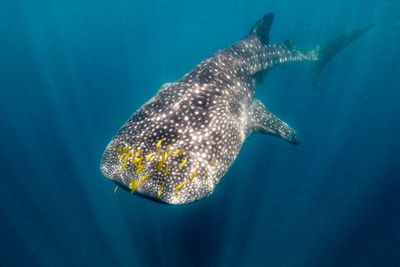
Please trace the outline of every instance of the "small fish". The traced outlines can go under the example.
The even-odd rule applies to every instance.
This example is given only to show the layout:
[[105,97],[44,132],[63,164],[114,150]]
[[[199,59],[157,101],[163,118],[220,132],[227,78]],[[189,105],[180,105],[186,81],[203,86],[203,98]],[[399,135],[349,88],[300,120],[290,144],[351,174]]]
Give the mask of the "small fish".
[[120,152],[122,148],[122,144],[121,144],[117,147],[116,151],[119,152]]
[[129,147],[125,147],[118,155],[117,158],[117,162],[120,158],[120,157],[128,151]]
[[214,165],[216,161],[216,157],[213,157],[211,161],[211,166],[215,166]]
[[165,138],[161,139],[157,142],[156,147],[157,150],[161,145],[164,140],[164,139]]
[[180,153],[180,149],[179,149],[175,151],[173,155],[173,157],[175,157]]
[[114,194],[117,192],[118,186],[116,186],[114,190]]
[[163,165],[166,161],[167,152],[163,152],[165,153],[161,153],[161,160],[157,163],[156,161],[156,171],[159,171]]
[[148,161],[153,157],[154,153],[153,151],[151,154],[150,152],[147,156],[146,154],[145,161],[147,162]]
[[185,156],[185,158],[181,164],[179,165],[179,169],[183,168],[185,165],[187,160],[187,156]]
[[206,168],[204,174],[204,175],[207,180],[208,176],[208,168]]
[[167,157],[167,151],[163,152],[161,154],[161,158],[165,163],[165,161]]
[[130,185],[131,190],[131,194],[133,194],[136,190],[138,186],[138,179],[136,178],[137,179],[133,179],[130,184],[129,187]]
[[131,165],[140,164],[141,164],[142,158],[134,158],[131,163]]
[[174,191],[175,195],[176,197],[178,192],[178,191],[182,189],[184,186],[185,182],[183,181],[182,183],[177,186],[176,187]]
[[193,172],[191,176],[189,178],[189,182],[191,186],[193,180],[198,174],[198,168],[196,168]]
[[162,167],[164,163],[165,162],[161,159],[156,165],[156,171],[159,171]]
[[124,162],[130,157],[133,155],[134,149],[132,149],[127,153],[126,154],[123,159],[122,161]]
[[170,156],[172,156],[170,155],[174,152],[172,151],[168,151],[168,153],[166,155],[166,159]]
[[135,155],[135,159],[136,158],[144,151],[142,150],[138,150]]
[[143,185],[141,184],[148,178],[149,174],[148,171],[140,180],[139,185]]
[[164,184],[160,185],[157,195],[159,197],[160,197],[162,192],[163,186],[163,185]]
[[121,167],[121,172],[123,172],[127,164],[125,163],[123,163]]
[[167,176],[168,172],[168,168],[169,168],[167,164],[164,172],[164,176]]
[[140,163],[139,163],[136,168],[136,174],[139,174],[141,172],[145,165],[143,165]]

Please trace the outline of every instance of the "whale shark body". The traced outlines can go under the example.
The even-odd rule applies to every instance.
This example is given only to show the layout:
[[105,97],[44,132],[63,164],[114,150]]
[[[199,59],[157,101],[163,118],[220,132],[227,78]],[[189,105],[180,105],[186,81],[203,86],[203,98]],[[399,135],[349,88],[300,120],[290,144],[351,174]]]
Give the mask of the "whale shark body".
[[299,144],[300,138],[290,126],[271,113],[260,101],[254,98],[254,89],[257,82],[273,66],[290,62],[310,61],[312,65],[314,81],[317,81],[324,66],[337,52],[371,28],[371,25],[348,34],[341,35],[329,41],[324,45],[306,53],[294,48],[292,41],[286,41],[280,44],[274,44],[269,42],[269,32],[273,19],[273,14],[269,13],[260,19],[245,38],[205,59],[190,72],[176,82],[164,84],[155,96],[134,113],[113,138],[104,152],[101,164],[101,172],[118,185],[132,193],[160,202],[171,204],[183,204],[202,199],[210,194],[236,158],[244,141],[253,133],[257,132],[279,137],[295,145]]

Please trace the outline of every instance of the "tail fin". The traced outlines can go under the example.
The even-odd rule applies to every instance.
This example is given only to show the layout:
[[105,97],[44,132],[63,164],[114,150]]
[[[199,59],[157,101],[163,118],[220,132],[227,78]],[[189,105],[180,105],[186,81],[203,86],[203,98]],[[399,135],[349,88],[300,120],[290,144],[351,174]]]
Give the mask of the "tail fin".
[[332,58],[341,50],[357,39],[362,35],[372,28],[375,25],[373,24],[367,26],[349,33],[340,35],[332,39],[327,41],[324,45],[318,47],[314,50],[310,52],[310,57],[315,57],[315,61],[312,66],[312,81],[314,85],[318,85],[323,70],[327,63]]
[[248,36],[255,37],[253,38],[258,38],[262,44],[267,45],[269,42],[269,32],[273,21],[274,15],[273,13],[269,13],[265,15],[253,26]]

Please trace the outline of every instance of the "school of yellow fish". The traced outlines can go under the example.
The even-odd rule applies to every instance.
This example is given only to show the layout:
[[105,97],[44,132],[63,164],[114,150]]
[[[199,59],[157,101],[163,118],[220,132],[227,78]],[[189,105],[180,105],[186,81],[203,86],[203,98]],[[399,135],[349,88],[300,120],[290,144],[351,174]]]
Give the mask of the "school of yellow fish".
[[[184,145],[172,152],[170,144],[164,151],[160,149],[164,140],[165,139],[160,139],[155,146],[156,151],[149,153],[143,157],[142,154],[143,150],[139,150],[135,152],[135,148],[131,148],[130,146],[124,146],[124,144],[119,144],[116,149],[117,153],[116,161],[121,163],[121,173],[128,167],[132,167],[136,166],[135,171],[138,177],[133,179],[129,184],[132,195],[138,187],[142,185],[149,176],[151,171],[145,173],[139,178],[140,173],[153,157],[155,154],[155,159],[154,170],[157,172],[161,170],[164,165],[163,175],[166,177],[169,171],[169,166],[166,162],[170,157],[174,158],[179,157],[184,159],[180,163],[178,168],[181,169],[186,165],[188,159],[186,155],[182,158],[184,151]],[[190,186],[194,180],[199,174],[199,168],[195,168],[189,175],[187,180]],[[185,186],[185,181],[182,181],[179,185],[175,187],[174,193],[176,197],[179,191]],[[159,188],[157,195],[159,197],[162,195],[163,183]],[[206,167],[204,171],[204,177],[208,179],[208,168]],[[210,163],[213,167],[217,158],[213,157]],[[119,187],[115,186],[114,195]]]

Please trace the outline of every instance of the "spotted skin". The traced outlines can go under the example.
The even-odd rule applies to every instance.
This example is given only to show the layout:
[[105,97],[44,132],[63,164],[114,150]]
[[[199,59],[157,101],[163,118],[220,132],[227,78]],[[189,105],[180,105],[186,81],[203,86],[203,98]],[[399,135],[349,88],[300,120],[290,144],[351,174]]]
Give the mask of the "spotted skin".
[[101,164],[101,169],[104,175],[129,191],[153,200],[170,204],[185,204],[204,198],[211,193],[237,156],[244,141],[252,132],[259,132],[280,137],[294,144],[299,144],[299,139],[294,130],[267,110],[260,101],[253,98],[257,75],[265,73],[273,66],[287,62],[302,61],[317,61],[315,53],[305,54],[293,48],[290,43],[274,44],[269,42],[268,32],[272,22],[273,14],[266,14],[252,29],[247,37],[227,48],[219,51],[203,61],[190,72],[176,82],[163,85],[155,96],[134,113],[113,138],[105,150]]

